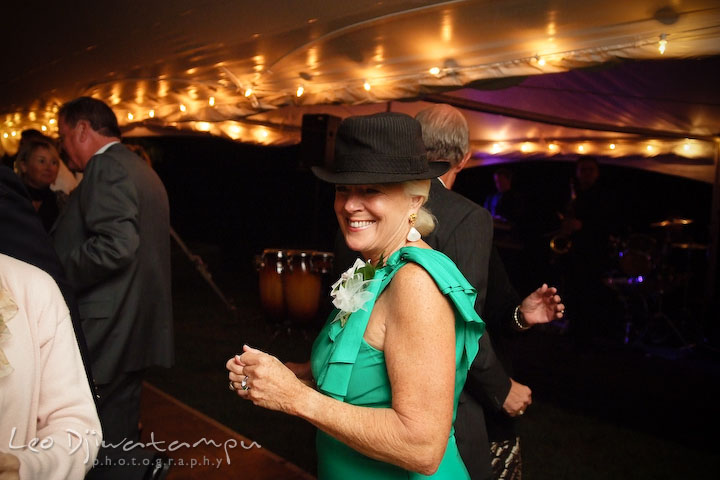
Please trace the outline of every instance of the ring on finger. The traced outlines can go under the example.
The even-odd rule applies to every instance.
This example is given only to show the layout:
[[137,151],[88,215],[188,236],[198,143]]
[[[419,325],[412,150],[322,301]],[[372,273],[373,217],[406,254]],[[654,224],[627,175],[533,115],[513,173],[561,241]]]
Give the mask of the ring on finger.
[[246,391],[247,390],[249,390],[250,386],[249,388],[248,381],[249,377],[246,375],[241,382],[241,388]]
[[229,388],[230,390],[235,391],[236,390],[232,381],[230,381],[229,384]]

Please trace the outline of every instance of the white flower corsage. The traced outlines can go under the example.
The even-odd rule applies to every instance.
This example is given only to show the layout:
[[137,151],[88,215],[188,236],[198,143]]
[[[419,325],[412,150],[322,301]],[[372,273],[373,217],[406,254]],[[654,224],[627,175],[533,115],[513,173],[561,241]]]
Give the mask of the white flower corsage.
[[381,256],[377,266],[373,266],[370,260],[364,262],[358,258],[352,267],[342,274],[340,278],[331,286],[331,294],[333,305],[340,310],[332,321],[340,321],[341,327],[344,327],[347,320],[351,314],[361,309],[366,302],[372,298],[373,294],[367,291],[368,286],[373,278],[377,269],[383,267],[383,257]]

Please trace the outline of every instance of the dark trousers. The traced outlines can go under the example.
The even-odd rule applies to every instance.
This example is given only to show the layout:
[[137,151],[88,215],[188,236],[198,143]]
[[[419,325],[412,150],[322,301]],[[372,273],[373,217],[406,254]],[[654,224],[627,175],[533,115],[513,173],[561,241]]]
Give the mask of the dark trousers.
[[100,450],[94,467],[85,478],[89,480],[136,480],[154,478],[162,478],[153,476],[153,472],[162,470],[162,465],[157,451],[131,446],[140,440],[139,422],[140,416],[140,402],[144,370],[120,374],[108,384],[98,385],[99,400],[98,411],[103,431],[103,445]]
[[490,480],[492,476],[490,452],[490,446],[487,435],[483,410],[479,403],[469,395],[463,392],[458,405],[455,423],[455,434],[458,450],[472,480]]
[[98,411],[103,431],[103,440],[106,445],[119,443],[129,440],[137,443],[140,434],[138,425],[140,417],[140,400],[144,370],[122,373],[114,379],[110,383],[98,386],[99,399],[98,404]]

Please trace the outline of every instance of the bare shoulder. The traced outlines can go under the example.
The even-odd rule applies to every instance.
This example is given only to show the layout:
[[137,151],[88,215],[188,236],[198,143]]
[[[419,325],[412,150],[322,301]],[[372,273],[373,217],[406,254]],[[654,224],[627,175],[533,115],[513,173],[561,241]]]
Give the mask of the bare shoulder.
[[420,265],[413,263],[408,263],[399,269],[388,286],[387,295],[395,314],[393,317],[399,319],[414,319],[415,323],[420,318],[431,318],[444,312],[451,313],[449,303],[438,287],[431,275]]
[[438,290],[434,280],[428,272],[422,266],[411,262],[404,265],[397,271],[390,284],[389,288],[395,291],[404,291],[409,289],[411,291],[417,288],[421,288],[429,290]]

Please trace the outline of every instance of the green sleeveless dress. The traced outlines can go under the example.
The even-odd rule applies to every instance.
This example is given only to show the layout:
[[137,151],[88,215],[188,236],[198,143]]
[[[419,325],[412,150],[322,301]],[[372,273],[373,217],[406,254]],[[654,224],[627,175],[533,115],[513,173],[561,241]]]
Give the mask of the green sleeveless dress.
[[[479,349],[479,340],[486,327],[473,308],[476,292],[448,257],[437,251],[412,247],[405,247],[392,254],[384,267],[378,270],[368,288],[374,295],[361,309],[350,315],[343,328],[339,321],[333,322],[337,310],[332,313],[313,345],[311,366],[319,391],[338,400],[357,406],[384,408],[391,407],[392,393],[385,362],[384,353],[370,346],[363,338],[375,301],[400,267],[409,262],[417,263],[428,271],[443,294],[447,296],[454,306],[456,322],[456,368],[453,423],[459,398],[465,382],[468,370]],[[430,477],[405,470],[397,466],[369,458],[318,429],[316,440],[318,459],[318,478],[323,479],[418,479],[422,478],[445,479],[470,479],[457,449],[453,429],[449,438],[445,454],[437,472]]]

